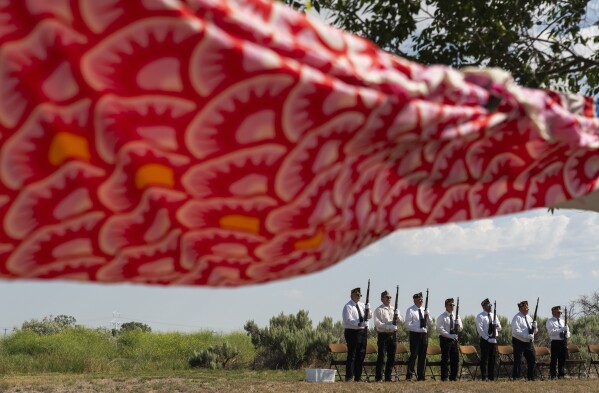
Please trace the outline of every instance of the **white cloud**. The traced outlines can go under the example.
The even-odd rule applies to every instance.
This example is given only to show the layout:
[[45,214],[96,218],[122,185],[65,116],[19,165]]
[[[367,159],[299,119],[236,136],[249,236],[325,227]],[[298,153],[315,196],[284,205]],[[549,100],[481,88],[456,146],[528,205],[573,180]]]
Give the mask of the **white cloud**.
[[380,255],[383,250],[382,242],[374,242],[369,245],[361,251],[363,255],[368,257],[372,257]]
[[304,295],[303,291],[299,289],[291,289],[287,291],[287,296],[293,299],[300,299],[305,296]]
[[569,280],[580,278],[582,276],[580,272],[576,270],[574,270],[570,264],[567,264],[561,267],[561,273],[564,279]]
[[593,277],[598,277],[599,279],[599,270],[594,270],[591,272]]
[[396,250],[412,255],[441,255],[467,253],[485,255],[485,254],[512,251],[527,255],[534,253],[537,258],[546,259],[554,257],[560,245],[566,236],[570,218],[564,215],[558,215],[552,216],[543,211],[542,213],[537,212],[536,216],[507,218],[491,220],[487,219],[461,224],[451,224],[435,227],[398,231],[391,235],[389,241]]

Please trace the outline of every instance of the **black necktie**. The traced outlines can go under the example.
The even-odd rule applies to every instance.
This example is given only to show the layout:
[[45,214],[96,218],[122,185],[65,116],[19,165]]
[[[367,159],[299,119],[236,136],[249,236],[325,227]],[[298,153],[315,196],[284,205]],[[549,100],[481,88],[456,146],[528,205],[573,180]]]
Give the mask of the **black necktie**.
[[420,327],[423,328],[426,326],[426,322],[425,321],[422,312],[420,308],[418,308],[419,317],[420,321]]
[[529,334],[533,334],[533,330],[528,322],[528,320],[526,316],[524,316],[524,318],[526,323],[527,329],[528,327]]
[[453,314],[450,314],[450,333],[453,334],[454,334],[454,323]]
[[[561,339],[565,339],[565,332],[561,332],[560,331],[559,336]],[[559,328],[561,329],[562,325],[561,327],[561,320],[559,318],[555,318],[557,319],[558,327]]]
[[364,322],[364,318],[363,317],[360,309],[357,303],[356,302],[356,307],[358,312],[359,318],[359,322]]

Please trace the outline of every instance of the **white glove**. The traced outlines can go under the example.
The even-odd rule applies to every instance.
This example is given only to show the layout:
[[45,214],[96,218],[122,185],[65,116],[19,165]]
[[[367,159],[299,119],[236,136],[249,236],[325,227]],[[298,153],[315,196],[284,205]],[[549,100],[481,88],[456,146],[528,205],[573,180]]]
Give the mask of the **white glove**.
[[535,331],[537,328],[537,322],[535,321],[533,321],[531,327],[532,325],[532,327]]
[[529,334],[528,337],[532,342],[534,339],[534,334]]
[[497,339],[495,338],[490,338],[489,337],[488,342],[493,344],[497,344]]
[[429,315],[429,310],[427,309],[424,310],[424,315],[427,316]]
[[423,333],[427,333],[427,329],[428,328],[424,327],[419,330]]
[[456,334],[449,334],[450,338],[450,339],[455,340],[459,339],[458,338],[458,335]]
[[370,304],[368,303],[365,304],[365,309],[370,309]]
[[392,330],[394,332],[396,332],[398,329],[397,325],[393,325]]
[[455,322],[455,325],[459,327],[461,327],[461,320],[457,319]]
[[561,333],[565,333],[568,329],[568,327],[566,326],[562,327],[559,329],[560,334]]
[[358,326],[361,327],[368,327],[368,326],[367,322],[360,322]]
[[400,310],[396,309],[394,311],[394,316],[398,316],[399,315],[399,311]]
[[568,334],[570,333],[569,328],[570,327],[566,325],[565,328],[565,333]]

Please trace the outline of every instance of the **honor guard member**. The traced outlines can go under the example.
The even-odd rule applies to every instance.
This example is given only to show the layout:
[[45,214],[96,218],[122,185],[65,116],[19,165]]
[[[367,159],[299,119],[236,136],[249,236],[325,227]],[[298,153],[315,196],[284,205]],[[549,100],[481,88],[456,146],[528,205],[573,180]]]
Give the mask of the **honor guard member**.
[[368,316],[364,315],[365,309],[365,304],[360,302],[361,294],[360,288],[356,288],[351,291],[351,300],[343,307],[342,317],[344,329],[344,335],[348,348],[348,352],[346,362],[346,381],[350,381],[353,379],[360,382],[366,350],[368,325],[367,320]]
[[527,380],[535,380],[535,372],[536,356],[534,348],[534,335],[538,332],[537,324],[529,315],[529,308],[527,300],[518,303],[519,312],[513,317],[511,325],[512,335],[512,342],[514,358],[514,362],[512,376],[513,380],[521,379],[521,370],[522,356],[524,356],[527,362],[528,371]]
[[[462,331],[462,323],[459,317],[455,318],[453,314],[455,305],[453,297],[445,300],[445,311],[437,318],[437,331],[439,335],[441,351],[441,377],[442,381],[447,381],[449,374],[449,380],[456,381],[457,377],[459,364],[458,343],[458,332]],[[448,373],[448,366],[449,364],[450,373]]]
[[568,327],[561,318],[561,306],[555,306],[551,308],[552,318],[549,318],[546,323],[546,326],[551,343],[550,379],[555,379],[556,377],[560,379],[565,376],[565,369],[564,369],[567,351],[566,339],[570,337],[570,332]]
[[428,310],[423,308],[423,297],[422,292],[413,295],[414,306],[409,307],[406,311],[405,320],[404,324],[409,333],[409,339],[410,353],[407,370],[406,379],[411,380],[414,373],[414,368],[417,359],[418,364],[416,372],[418,381],[425,381],[425,369],[426,355],[428,343],[428,330],[433,325],[428,315]]
[[[480,338],[479,344],[481,352],[481,358],[480,367],[482,380],[494,380],[496,375],[496,363],[497,341],[497,337],[502,328],[499,318],[495,316],[496,311],[492,313],[492,305],[489,299],[487,298],[481,302],[482,309],[483,311],[476,316],[476,326],[478,334]],[[495,321],[495,325],[493,327],[493,321]]]
[[[381,299],[382,303],[374,312],[374,323],[377,334],[377,341],[378,353],[377,357],[375,378],[377,382],[383,380],[383,365],[385,362],[384,375],[384,381],[391,381],[391,377],[396,351],[397,344],[394,339],[398,324],[403,322],[402,318],[398,315],[397,321],[395,325],[393,323],[394,316],[398,311],[393,309],[390,304],[392,298],[389,292],[386,290],[381,293]],[[386,354],[386,363],[385,361]]]

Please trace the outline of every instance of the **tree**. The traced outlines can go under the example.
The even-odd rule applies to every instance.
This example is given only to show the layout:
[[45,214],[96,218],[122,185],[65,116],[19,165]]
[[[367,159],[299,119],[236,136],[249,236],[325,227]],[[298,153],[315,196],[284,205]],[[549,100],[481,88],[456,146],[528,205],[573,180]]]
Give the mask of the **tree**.
[[[587,12],[590,0],[480,0],[458,1],[436,0],[311,0],[313,7],[335,26],[369,39],[385,50],[424,64],[444,64],[456,67],[499,67],[510,72],[519,83],[524,86],[563,89],[582,94],[599,94],[599,52],[594,48],[599,42],[599,34],[591,28],[595,22]],[[286,4],[305,10],[305,1],[283,0]]]
[[75,327],[76,320],[73,316],[61,315],[54,317],[51,315],[45,317],[41,320],[32,319],[23,323],[21,329],[31,331],[39,335],[50,335],[62,332],[67,329]]
[[59,315],[54,318],[54,322],[64,329],[68,328],[75,327],[76,323],[76,319],[72,316],[64,315]]
[[568,314],[572,317],[599,316],[599,290],[597,290],[589,295],[583,295],[579,296],[576,300],[568,305]]
[[151,332],[151,327],[148,325],[144,323],[138,322],[126,322],[121,325],[120,331],[123,332],[129,331],[138,330],[142,332]]

